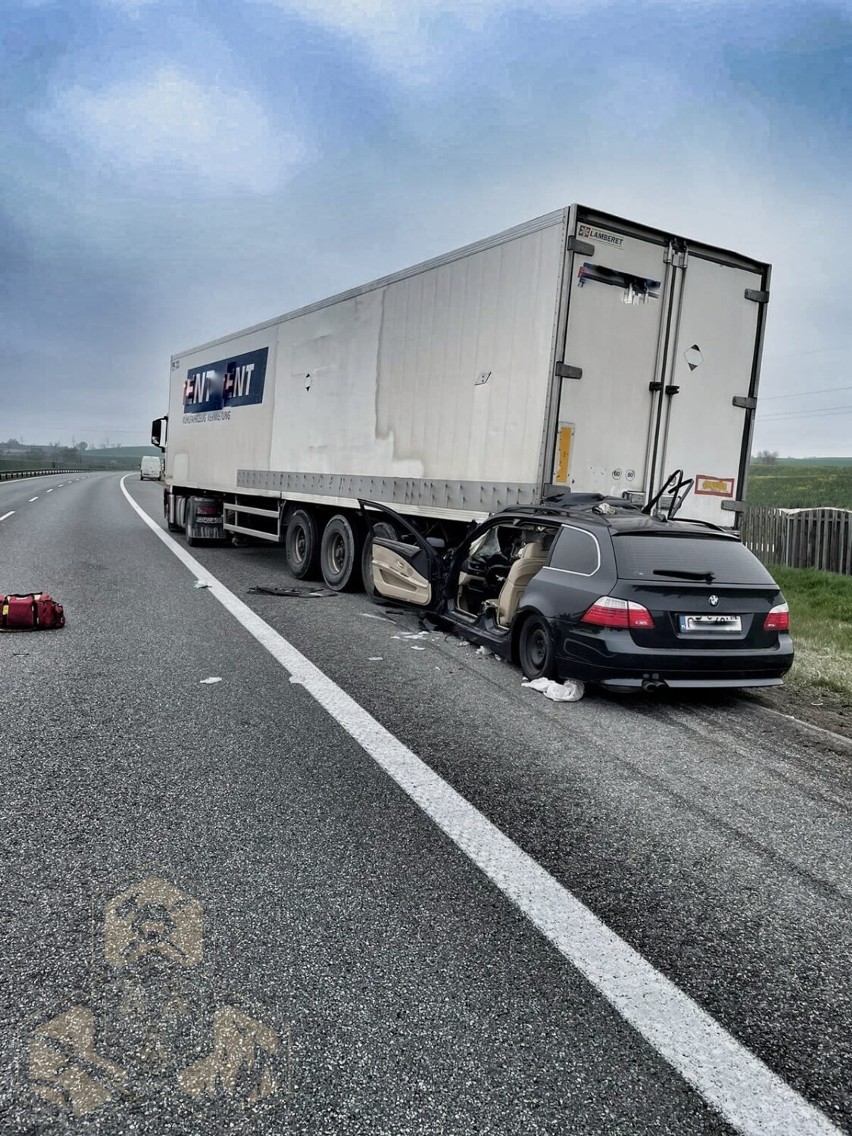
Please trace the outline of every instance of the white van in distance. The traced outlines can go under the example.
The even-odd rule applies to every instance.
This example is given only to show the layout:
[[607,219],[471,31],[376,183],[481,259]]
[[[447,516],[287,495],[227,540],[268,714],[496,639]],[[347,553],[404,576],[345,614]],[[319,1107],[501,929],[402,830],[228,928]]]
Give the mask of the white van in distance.
[[140,480],[150,479],[153,480],[160,480],[161,476],[161,458],[157,456],[145,456],[141,458],[140,475]]

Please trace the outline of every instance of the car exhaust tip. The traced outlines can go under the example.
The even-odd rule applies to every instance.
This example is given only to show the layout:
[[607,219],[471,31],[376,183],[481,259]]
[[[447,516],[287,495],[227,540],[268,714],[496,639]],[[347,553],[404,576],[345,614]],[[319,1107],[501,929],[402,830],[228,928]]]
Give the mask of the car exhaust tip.
[[664,680],[650,679],[645,679],[642,683],[642,689],[647,692],[655,692],[663,689],[667,689],[668,684]]

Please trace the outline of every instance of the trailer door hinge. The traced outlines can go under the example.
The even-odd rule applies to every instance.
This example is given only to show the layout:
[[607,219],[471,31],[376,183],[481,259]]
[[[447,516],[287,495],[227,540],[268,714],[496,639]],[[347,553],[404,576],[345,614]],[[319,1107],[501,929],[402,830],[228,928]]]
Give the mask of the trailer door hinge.
[[753,397],[743,396],[734,396],[732,399],[732,405],[740,408],[752,410],[757,407],[757,399]]
[[584,256],[593,256],[595,252],[595,246],[586,242],[581,241],[573,235],[568,237],[566,246],[568,251],[573,253],[577,253]]
[[768,290],[749,289],[745,289],[744,294],[745,298],[754,302],[761,304],[768,303],[770,294]]
[[659,381],[652,381],[648,383],[648,388],[651,393],[655,393],[660,392],[663,388],[663,383]]
[[676,385],[667,385],[665,388],[665,395],[671,396],[677,394],[680,390],[680,386]]
[[563,362],[557,362],[555,365],[555,374],[557,377],[580,380],[583,374],[582,368],[566,364]]
[[687,264],[688,251],[685,245],[681,242],[672,242],[667,247],[664,256],[664,262],[678,268],[685,268]]

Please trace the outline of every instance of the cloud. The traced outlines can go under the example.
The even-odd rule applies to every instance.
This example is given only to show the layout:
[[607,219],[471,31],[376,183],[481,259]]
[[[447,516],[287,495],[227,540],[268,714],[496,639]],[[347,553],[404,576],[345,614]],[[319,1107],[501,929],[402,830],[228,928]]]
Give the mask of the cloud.
[[419,85],[432,83],[466,57],[468,66],[471,58],[464,53],[467,42],[504,17],[523,12],[539,15],[557,14],[567,16],[593,10],[596,0],[404,0],[254,0],[258,3],[269,4],[340,34],[360,45],[379,68],[404,82]]
[[182,188],[189,176],[200,191],[268,193],[277,188],[304,156],[304,148],[294,133],[277,131],[260,104],[247,91],[211,82],[199,82],[172,66],[164,66],[146,78],[121,83],[102,89],[71,85],[58,94],[51,108],[37,116],[36,124],[41,132],[73,153],[81,145],[116,174],[153,178],[165,194],[176,181]]
[[115,8],[131,16],[137,16],[143,8],[149,7],[160,3],[162,0],[98,0],[102,7],[107,8]]
[[[490,60],[476,57],[477,41],[502,28],[516,29],[523,39],[523,26],[531,21],[546,21],[561,24],[563,36],[569,23],[581,39],[593,38],[596,28],[610,27],[622,17],[634,26],[659,24],[699,26],[707,36],[766,42],[785,38],[789,20],[797,21],[796,6],[769,4],[787,18],[767,18],[767,6],[756,8],[752,15],[736,0],[655,0],[639,6],[620,0],[252,0],[257,4],[270,5],[342,36],[363,50],[377,68],[409,86],[432,86],[454,70],[463,69],[470,81],[489,69]],[[842,19],[852,10],[852,0],[824,0],[812,6],[816,13],[835,14]],[[596,49],[596,55],[605,58],[610,45],[603,39]],[[574,34],[565,39],[566,63],[574,47]],[[804,6],[801,21],[807,27]]]

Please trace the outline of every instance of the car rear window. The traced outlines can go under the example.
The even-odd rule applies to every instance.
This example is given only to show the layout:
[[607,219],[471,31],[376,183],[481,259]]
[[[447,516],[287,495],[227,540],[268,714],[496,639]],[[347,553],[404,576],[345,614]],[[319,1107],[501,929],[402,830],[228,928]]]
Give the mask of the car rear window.
[[[714,583],[772,585],[772,577],[754,555],[739,542],[728,538],[709,536],[649,535],[614,534],[613,542],[619,578],[664,581],[667,577],[662,573],[712,573]],[[673,574],[672,579],[685,578]]]

